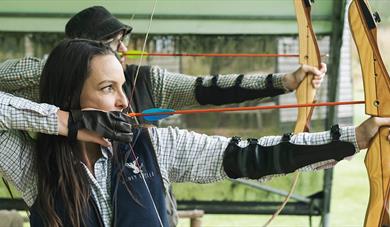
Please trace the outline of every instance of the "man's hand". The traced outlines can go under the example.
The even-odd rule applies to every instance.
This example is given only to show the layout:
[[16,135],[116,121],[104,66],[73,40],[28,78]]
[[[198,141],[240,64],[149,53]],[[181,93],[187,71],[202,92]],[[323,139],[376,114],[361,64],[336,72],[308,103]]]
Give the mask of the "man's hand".
[[389,134],[387,138],[390,142],[390,118],[371,117],[359,125],[355,130],[356,138],[359,148],[360,149],[364,149],[368,148],[370,142],[373,137],[377,134],[380,127],[385,126],[389,126]]
[[286,74],[286,75],[283,79],[283,83],[286,88],[292,91],[292,90],[296,90],[299,85],[309,72],[313,74],[313,78],[312,83],[313,88],[319,88],[327,71],[327,67],[325,63],[321,63],[321,68],[319,69],[315,67],[307,65],[303,65],[295,71],[296,72]]
[[98,110],[72,110],[69,115],[69,112],[60,111],[58,112],[59,126],[59,131],[60,135],[68,136],[71,139],[77,139],[82,141],[98,143],[99,144],[107,147],[112,145],[110,143],[107,139],[128,143],[132,141],[132,127],[130,123],[130,117],[118,111],[106,112]]

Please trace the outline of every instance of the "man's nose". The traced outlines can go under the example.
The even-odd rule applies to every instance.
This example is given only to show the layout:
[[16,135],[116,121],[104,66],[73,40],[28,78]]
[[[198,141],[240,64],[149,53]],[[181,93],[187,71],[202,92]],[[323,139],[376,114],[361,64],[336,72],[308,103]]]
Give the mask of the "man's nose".
[[119,52],[124,52],[128,50],[126,45],[121,41],[120,40],[117,50]]

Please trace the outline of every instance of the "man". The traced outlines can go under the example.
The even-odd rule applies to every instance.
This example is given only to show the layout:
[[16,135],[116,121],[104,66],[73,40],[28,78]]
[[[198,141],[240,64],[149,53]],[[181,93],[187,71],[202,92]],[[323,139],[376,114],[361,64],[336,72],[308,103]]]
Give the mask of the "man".
[[[125,58],[121,57],[121,61],[123,65],[126,78],[124,89],[130,102],[130,111],[141,112],[146,109],[155,107],[176,109],[180,109],[184,107],[210,104],[219,105],[278,95],[293,91],[309,72],[315,75],[312,83],[314,87],[319,88],[327,67],[323,64],[321,70],[311,66],[303,65],[296,72],[286,74],[217,76],[197,77],[169,72],[157,66],[141,66],[124,64]],[[94,126],[93,122],[102,122],[110,129],[113,123],[107,120],[112,113],[104,113],[97,111],[85,111],[74,121],[69,121],[69,113],[60,110],[54,106],[31,102],[0,92],[0,105],[3,117],[0,114],[0,123],[4,122],[2,129],[8,129],[29,130],[52,134],[68,135],[68,129],[73,128],[81,122],[82,127],[90,131],[81,130],[76,135],[79,140],[93,141],[105,146],[109,146],[109,142],[100,136],[112,139],[125,140],[129,138],[129,132],[123,127],[123,132],[118,134],[112,131],[108,132]],[[132,28],[122,23],[103,7],[99,6],[94,6],[81,11],[72,17],[67,24],[65,30],[66,36],[70,38],[84,38],[102,41],[118,52],[127,51],[125,40],[131,32]],[[24,58],[17,60],[9,60],[0,64],[0,75],[1,81],[0,90],[30,99],[38,102],[38,90],[40,74],[44,64],[44,60],[33,58]],[[21,132],[3,132],[2,139],[8,137],[5,148],[12,148],[21,138]],[[167,196],[168,206],[171,210],[171,216],[175,217],[175,208],[171,198]],[[173,217],[170,224],[175,227],[177,220]],[[164,179],[166,188],[170,187],[168,179]],[[146,123],[141,117],[138,123]],[[126,123],[127,119],[118,120]]]

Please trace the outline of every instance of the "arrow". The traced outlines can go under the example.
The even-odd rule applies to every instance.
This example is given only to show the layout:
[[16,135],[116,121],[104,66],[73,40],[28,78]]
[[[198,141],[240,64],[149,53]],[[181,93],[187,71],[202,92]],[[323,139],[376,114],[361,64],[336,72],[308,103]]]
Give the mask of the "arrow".
[[130,51],[122,52],[118,52],[118,54],[120,57],[125,56],[130,59],[136,59],[141,57],[142,56],[148,56],[148,53],[144,51],[138,50],[128,50]]
[[156,108],[147,109],[141,113],[128,113],[128,116],[133,117],[144,117],[145,120],[150,121],[157,121],[168,117],[172,115],[183,114],[205,113],[220,112],[232,112],[236,111],[259,110],[279,109],[294,108],[314,107],[323,106],[332,106],[349,105],[364,104],[366,101],[343,101],[341,102],[324,102],[320,103],[298,104],[275,105],[271,106],[261,106],[239,107],[216,108],[204,109],[180,110]]
[[264,53],[150,53],[144,52],[137,50],[131,50],[129,51],[123,52],[119,52],[120,57],[121,56],[125,56],[129,58],[137,58],[142,55],[143,56],[152,56],[167,57],[171,56],[176,57],[289,57],[296,58],[300,56],[297,54],[286,54]]

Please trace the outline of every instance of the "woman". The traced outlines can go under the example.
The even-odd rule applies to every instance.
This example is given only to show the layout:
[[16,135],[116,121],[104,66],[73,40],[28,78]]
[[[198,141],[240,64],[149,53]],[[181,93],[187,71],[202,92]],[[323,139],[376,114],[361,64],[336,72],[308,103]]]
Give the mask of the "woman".
[[[163,178],[178,182],[190,181],[200,183],[207,183],[228,178],[246,177],[254,179],[267,180],[276,175],[289,173],[295,170],[310,170],[333,166],[336,162],[365,148],[380,126],[390,124],[390,119],[371,118],[358,127],[333,127],[332,132],[308,133],[293,135],[263,137],[257,140],[240,141],[237,137],[231,138],[203,135],[174,128],[137,128],[133,130],[133,139],[131,144],[112,142],[112,146],[102,147],[97,144],[77,141],[60,136],[40,134],[38,138],[33,167],[23,159],[30,154],[13,154],[15,160],[20,159],[20,163],[25,169],[22,174],[12,174],[15,169],[1,168],[15,182],[22,182],[21,178],[27,179],[23,186],[17,187],[23,192],[23,196],[31,211],[30,221],[33,226],[168,226],[165,211]],[[42,102],[53,104],[67,111],[90,108],[116,112],[124,110],[129,104],[121,87],[125,81],[121,65],[110,48],[98,42],[83,40],[63,40],[51,53],[47,61],[41,77],[40,97]],[[367,135],[366,129],[370,129]]]

